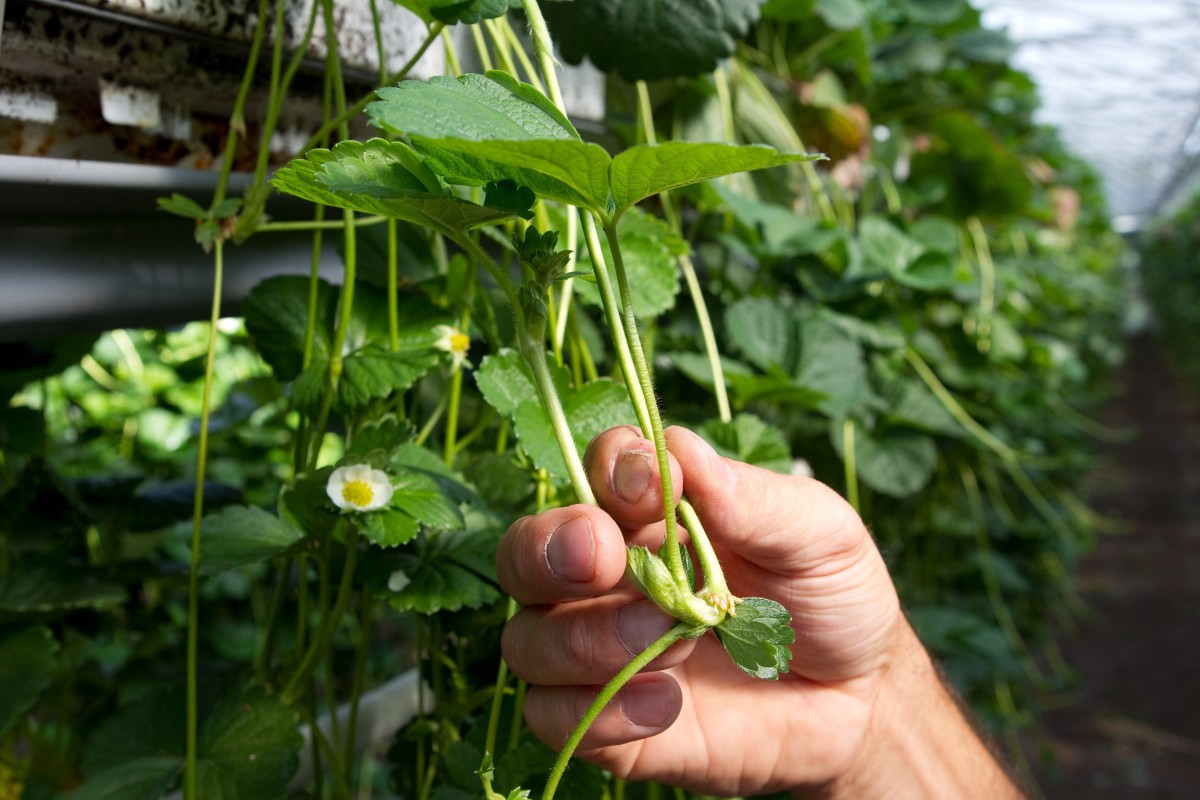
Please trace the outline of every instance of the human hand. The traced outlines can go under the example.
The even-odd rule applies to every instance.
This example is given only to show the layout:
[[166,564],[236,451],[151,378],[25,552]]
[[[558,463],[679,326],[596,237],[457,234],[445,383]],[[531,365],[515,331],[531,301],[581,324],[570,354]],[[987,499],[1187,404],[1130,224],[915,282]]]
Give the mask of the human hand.
[[[789,609],[796,638],[789,672],[777,682],[756,680],[738,669],[712,635],[675,645],[621,691],[587,734],[578,755],[624,777],[655,780],[703,792],[728,795],[827,786],[853,772],[865,749],[889,664],[912,653],[913,640],[882,558],[857,514],[831,489],[812,479],[781,475],[720,457],[700,437],[681,427],[666,431],[675,489],[686,493],[702,520],[734,595],[771,597]],[[501,543],[496,560],[501,586],[525,606],[506,627],[502,651],[513,672],[532,684],[524,711],[535,735],[558,748],[598,690],[635,655],[670,628],[674,622],[624,580],[625,545],[642,544],[656,550],[663,537],[661,489],[653,445],[632,428],[622,426],[598,436],[584,457],[588,476],[601,508],[576,505],[517,520]]]

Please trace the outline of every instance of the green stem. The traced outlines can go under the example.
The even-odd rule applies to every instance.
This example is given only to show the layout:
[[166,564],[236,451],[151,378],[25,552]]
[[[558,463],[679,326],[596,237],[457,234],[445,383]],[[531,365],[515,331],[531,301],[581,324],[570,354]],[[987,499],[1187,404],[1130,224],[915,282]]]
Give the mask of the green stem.
[[580,502],[592,505],[598,504],[589,484],[560,400],[546,364],[545,348],[541,338],[535,339],[529,328],[518,297],[508,277],[482,248],[468,237],[463,237],[459,243],[477,263],[482,264],[499,283],[513,309],[517,330],[518,348],[530,368],[541,401],[547,413],[574,489]]
[[397,228],[396,219],[387,219],[387,278],[389,338],[389,344],[392,352],[398,352],[400,347],[399,335],[398,304],[398,251]]
[[853,420],[847,418],[843,424],[843,455],[847,500],[856,512],[860,512],[858,477],[856,463],[855,427]]
[[450,35],[450,31],[447,27],[442,29],[441,36],[446,63],[449,73],[454,76],[459,76],[464,74],[457,54],[457,50]]
[[[261,224],[254,230],[258,233],[302,231],[317,231],[341,229],[345,224],[340,221],[300,221],[266,222]],[[367,227],[388,221],[389,217],[379,216],[364,216],[355,218],[354,225],[358,227]],[[322,205],[317,208],[324,208]]]
[[548,779],[542,800],[552,800],[567,764],[588,730],[606,706],[625,685],[642,669],[676,643],[695,630],[692,626],[681,624],[675,626],[634,658],[604,686],[571,732],[558,755]]
[[260,682],[265,684],[268,676],[275,637],[278,629],[278,622],[288,584],[293,558],[287,557],[279,569],[279,576],[268,613],[264,635],[256,659],[256,669]]
[[223,155],[221,169],[213,201],[214,207],[225,199],[230,175],[232,171],[238,136],[245,132],[244,111],[260,55],[265,33],[267,17],[267,0],[260,0],[257,12],[257,22],[251,44],[251,48],[230,119]]
[[494,20],[485,20],[480,23],[485,27],[492,41],[499,68],[509,74],[516,75],[516,69],[512,57],[508,40],[497,27]]
[[981,285],[980,294],[980,310],[983,315],[990,315],[994,309],[995,303],[995,269],[986,235],[981,222],[978,217],[972,216],[967,223],[979,265]]
[[282,693],[284,700],[289,704],[294,702],[300,689],[311,673],[318,659],[328,648],[339,626],[351,593],[357,563],[359,535],[357,528],[350,525],[350,533],[347,539],[347,553],[337,595],[332,608],[324,620],[318,633],[310,645],[302,660]]
[[482,29],[480,24],[475,24],[470,26],[471,34],[482,69],[486,72],[493,70],[493,64],[484,38]]
[[[484,754],[495,756],[499,725],[504,695],[507,688],[508,670],[506,662],[500,658],[492,699],[485,739]],[[511,620],[519,607],[514,599],[509,597],[507,603],[506,620]]]
[[535,68],[525,51],[524,45],[511,25],[507,17],[499,17],[496,22],[512,46],[512,50],[529,79],[530,84],[544,93],[544,88]]
[[[375,97],[375,92],[370,92],[348,108],[326,123],[312,135],[300,151],[304,152],[316,146],[323,140],[325,136],[343,126],[352,118],[363,110]],[[419,48],[397,72],[391,74],[383,83],[387,84],[394,84],[404,79],[436,39],[444,26],[442,22],[434,22]]]
[[609,221],[604,228],[612,256],[622,307],[622,320],[636,374],[646,401],[646,408],[660,471],[666,532],[665,539],[668,566],[677,585],[691,591],[679,549],[676,519],[676,510],[669,458],[660,416],[650,372],[643,350],[634,309],[631,289],[629,285],[615,223]]
[[[713,386],[718,408],[719,418],[725,423],[731,421],[732,417],[720,356],[710,316],[694,266],[688,254],[681,254],[678,259],[701,330],[713,380]],[[639,119],[649,145],[657,142],[648,88],[645,81],[637,81]],[[682,234],[682,229],[669,192],[664,191],[660,194],[663,209],[669,223],[677,233]]]
[[195,489],[193,500],[193,523],[189,580],[186,685],[187,701],[186,740],[185,795],[189,800],[198,799],[197,748],[198,703],[197,694],[198,674],[199,592],[199,576],[198,569],[201,545],[201,530],[204,507],[204,486],[207,464],[208,434],[211,409],[211,398],[223,285],[223,242],[218,238],[214,247],[214,281],[203,387]]
[[346,772],[346,782],[350,783],[355,756],[356,740],[356,730],[358,722],[360,701],[365,681],[366,670],[370,655],[372,598],[371,591],[362,591],[360,598],[359,637],[357,642],[355,667],[349,700],[349,710],[345,734],[343,762]]
[[1001,441],[981,425],[961,406],[928,365],[914,349],[910,347],[905,350],[905,358],[945,408],[959,423],[982,443],[1006,462],[1015,463],[1019,458],[1018,453]]
[[[566,335],[566,331],[572,303],[574,278],[569,278],[562,283],[552,342],[554,351],[561,355]],[[567,270],[571,271],[576,268],[578,245],[578,215],[573,211],[569,211],[567,215],[567,230],[566,249],[572,252],[572,258]]]
[[[464,373],[464,369],[460,365],[455,367],[452,376],[448,403],[446,428],[445,432],[443,454],[446,465],[452,467],[457,447],[457,438]],[[468,323],[469,317],[464,313],[464,322]]]
[[592,262],[605,316],[612,338],[622,376],[631,398],[643,434],[649,439],[652,431],[647,404],[625,336],[615,296],[594,221],[590,215],[583,214],[582,218],[586,242]]
[[529,23],[536,58],[546,84],[548,96],[557,108],[565,113],[565,105],[557,77],[556,64],[550,44],[551,40],[548,28],[539,7],[537,0],[523,0],[522,6]]

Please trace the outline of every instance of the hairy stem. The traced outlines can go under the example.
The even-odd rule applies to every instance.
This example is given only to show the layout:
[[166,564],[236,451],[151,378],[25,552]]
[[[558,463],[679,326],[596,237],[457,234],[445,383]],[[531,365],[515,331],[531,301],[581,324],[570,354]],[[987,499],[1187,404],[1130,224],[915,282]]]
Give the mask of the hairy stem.
[[548,779],[542,800],[552,800],[568,763],[587,731],[612,699],[637,673],[677,642],[694,632],[695,628],[684,623],[675,626],[648,647],[632,660],[605,685],[571,732],[558,755]]

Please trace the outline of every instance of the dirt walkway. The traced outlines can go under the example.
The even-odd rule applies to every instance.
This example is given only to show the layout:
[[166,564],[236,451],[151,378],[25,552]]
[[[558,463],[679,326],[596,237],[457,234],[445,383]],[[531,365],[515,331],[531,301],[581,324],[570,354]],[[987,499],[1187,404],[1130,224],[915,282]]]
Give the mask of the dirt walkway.
[[1109,464],[1096,476],[1094,501],[1102,512],[1126,521],[1126,532],[1101,537],[1095,550],[1081,562],[1080,590],[1093,615],[1062,646],[1066,660],[1082,677],[1070,705],[1045,714],[1044,724],[1057,762],[1039,777],[1048,798],[1151,798],[1167,800],[1200,798],[1200,394],[1188,392],[1173,380],[1154,342],[1142,339],[1133,344],[1123,374],[1124,392],[1104,420],[1115,427],[1136,429],[1139,434],[1133,441],[1106,446]]

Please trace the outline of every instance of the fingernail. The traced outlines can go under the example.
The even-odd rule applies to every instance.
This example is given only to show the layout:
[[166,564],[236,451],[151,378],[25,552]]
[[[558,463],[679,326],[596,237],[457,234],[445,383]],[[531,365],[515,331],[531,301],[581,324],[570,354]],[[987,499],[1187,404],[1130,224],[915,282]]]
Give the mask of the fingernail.
[[636,503],[643,497],[649,487],[652,475],[650,461],[650,454],[639,450],[625,450],[618,455],[614,469],[614,487],[617,493],[621,498],[630,503]]
[[659,679],[630,684],[620,692],[620,708],[624,717],[632,724],[646,727],[661,728],[673,721],[675,710],[673,693]]
[[674,621],[650,601],[635,601],[618,610],[616,620],[616,628],[618,639],[631,655],[639,654],[661,637],[671,628]]
[[595,566],[595,544],[590,522],[586,516],[580,515],[560,524],[551,534],[547,542],[545,555],[549,568],[560,579],[566,582],[588,582],[593,579]]

